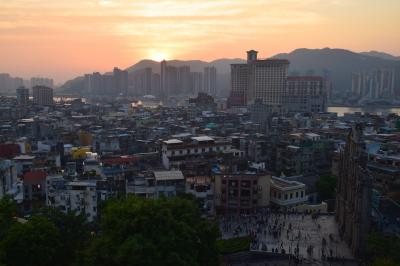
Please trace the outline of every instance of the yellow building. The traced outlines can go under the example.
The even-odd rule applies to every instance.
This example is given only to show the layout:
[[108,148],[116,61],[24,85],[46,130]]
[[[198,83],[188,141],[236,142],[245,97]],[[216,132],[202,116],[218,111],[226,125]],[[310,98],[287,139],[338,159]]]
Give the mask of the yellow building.
[[71,155],[73,159],[82,159],[86,158],[86,153],[89,152],[90,152],[90,147],[84,146],[86,147],[73,147],[71,150]]

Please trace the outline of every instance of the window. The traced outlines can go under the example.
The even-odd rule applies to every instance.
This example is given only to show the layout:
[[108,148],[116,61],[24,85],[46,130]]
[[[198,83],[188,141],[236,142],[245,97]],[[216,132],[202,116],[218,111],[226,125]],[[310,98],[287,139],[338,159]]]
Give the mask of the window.
[[298,192],[296,192],[296,198],[298,198]]
[[294,198],[293,197],[293,193],[290,193],[290,199]]
[[303,199],[304,194],[303,190],[302,192],[301,190],[301,196]]
[[288,199],[288,195],[286,193],[284,196],[285,201],[286,200]]

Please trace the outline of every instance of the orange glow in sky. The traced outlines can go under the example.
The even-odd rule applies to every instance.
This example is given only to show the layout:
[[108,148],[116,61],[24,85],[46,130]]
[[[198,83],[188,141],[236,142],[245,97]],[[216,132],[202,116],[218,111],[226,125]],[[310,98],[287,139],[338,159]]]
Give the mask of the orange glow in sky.
[[89,72],[98,71],[109,71],[115,66],[125,68],[144,58],[157,60],[168,59],[192,59],[211,60],[219,58],[243,58],[247,49],[256,49],[265,57],[278,53],[290,51],[297,48],[342,48],[358,51],[380,50],[400,56],[400,0],[199,0],[141,0],[0,0],[0,72],[7,72],[15,76],[29,77],[38,75],[52,77],[58,82]]

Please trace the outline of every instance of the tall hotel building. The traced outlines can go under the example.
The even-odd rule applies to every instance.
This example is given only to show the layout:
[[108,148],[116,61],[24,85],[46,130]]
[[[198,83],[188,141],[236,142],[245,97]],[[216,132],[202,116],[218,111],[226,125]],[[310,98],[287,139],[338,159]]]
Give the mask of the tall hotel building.
[[233,107],[247,106],[246,105],[246,101],[248,82],[248,65],[246,64],[232,64],[231,67],[231,91],[230,95],[228,99],[228,106]]
[[167,78],[167,65],[166,60],[164,60],[160,62],[161,67],[160,84],[160,97],[163,99],[169,98],[168,97]]
[[24,87],[19,87],[16,91],[17,99],[17,103],[20,105],[27,105],[29,102],[29,89]]
[[242,106],[254,104],[257,99],[259,99],[265,104],[269,106],[273,111],[282,112],[283,106],[283,99],[286,87],[287,76],[289,65],[289,61],[280,59],[269,59],[261,60],[257,59],[257,51],[252,50],[247,52],[247,64],[235,64],[231,65],[231,94],[229,98],[229,106]]
[[35,104],[42,105],[52,105],[53,103],[53,89],[48,87],[42,86],[36,86],[32,88],[33,92],[33,101]]
[[208,94],[212,96],[215,96],[216,94],[216,75],[217,77],[216,67],[212,66],[210,67],[205,67],[204,69],[203,76],[204,80],[203,84],[204,88],[203,91]]
[[161,98],[165,99],[169,99],[167,98],[172,95],[176,95],[178,92],[178,68],[173,66],[168,66],[166,61],[164,60],[160,63],[161,65]]
[[311,113],[326,112],[327,108],[327,95],[325,81],[323,77],[315,76],[289,76],[287,79],[287,85],[285,94],[284,99],[285,111],[291,113]]

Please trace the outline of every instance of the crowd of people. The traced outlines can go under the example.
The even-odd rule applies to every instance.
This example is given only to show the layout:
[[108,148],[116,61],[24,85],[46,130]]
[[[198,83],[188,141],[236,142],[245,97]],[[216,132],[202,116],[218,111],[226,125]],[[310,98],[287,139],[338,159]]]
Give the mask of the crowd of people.
[[220,217],[220,229],[224,238],[229,238],[245,236],[251,236],[252,241],[249,248],[252,251],[257,251],[288,255],[298,260],[304,259],[319,260],[326,260],[328,257],[333,258],[342,258],[344,254],[340,254],[342,245],[340,245],[341,240],[335,228],[330,228],[333,224],[325,224],[327,218],[334,218],[316,213],[312,214],[308,213],[301,213],[293,211],[278,212],[265,208],[251,214],[231,214]]

